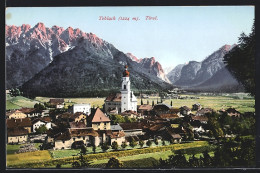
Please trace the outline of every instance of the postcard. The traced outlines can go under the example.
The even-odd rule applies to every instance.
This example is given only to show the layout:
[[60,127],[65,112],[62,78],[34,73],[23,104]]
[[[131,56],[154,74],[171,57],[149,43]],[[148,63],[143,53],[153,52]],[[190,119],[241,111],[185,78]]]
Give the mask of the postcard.
[[239,168],[256,167],[256,154],[255,75],[255,6],[241,6],[135,6],[27,7],[6,7],[5,43],[6,81],[6,165],[7,169],[37,169],[41,168],[58,169],[137,169],[214,168]]

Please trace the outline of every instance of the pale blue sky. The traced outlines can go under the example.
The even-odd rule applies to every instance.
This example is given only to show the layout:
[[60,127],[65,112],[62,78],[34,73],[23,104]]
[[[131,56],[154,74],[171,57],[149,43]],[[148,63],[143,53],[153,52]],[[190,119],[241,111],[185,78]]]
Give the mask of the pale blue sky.
[[[118,49],[126,53],[130,52],[138,58],[150,57],[154,57],[161,63],[163,67],[174,66],[193,60],[201,61],[206,57],[225,44],[232,44],[237,43],[239,35],[243,32],[250,33],[254,17],[254,6],[200,6],[195,7],[39,7],[27,7],[9,8],[5,10],[8,17],[5,24],[19,26],[23,24],[30,24],[32,27],[39,22],[43,22],[47,28],[56,25],[66,28],[70,26],[73,28],[80,28],[82,31],[95,33],[99,37],[114,45]],[[99,16],[131,17],[140,17],[139,21],[104,21],[99,20]],[[146,21],[144,16],[157,16],[158,20],[154,21]]]

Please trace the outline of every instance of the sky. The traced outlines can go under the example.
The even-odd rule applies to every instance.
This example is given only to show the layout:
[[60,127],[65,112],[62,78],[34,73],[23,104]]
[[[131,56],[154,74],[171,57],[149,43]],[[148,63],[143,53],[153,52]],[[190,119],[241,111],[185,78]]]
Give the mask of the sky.
[[[44,23],[46,27],[51,27],[55,25],[66,28],[69,27],[78,28],[87,33],[91,32],[106,41],[113,44],[116,48],[126,53],[130,52],[138,58],[155,57],[161,64],[163,68],[168,67],[173,67],[179,64],[183,64],[192,60],[201,61],[224,45],[227,44],[231,45],[236,44],[241,33],[250,34],[254,18],[254,6],[187,6],[141,7],[136,7],[12,7],[6,9],[6,24],[20,26],[23,24],[30,24],[32,28],[39,22]],[[115,17],[116,20],[99,20],[100,16],[107,17]],[[146,20],[146,16],[154,17],[158,20]],[[126,17],[130,20],[119,20],[121,17]],[[131,20],[138,17],[139,20]]]

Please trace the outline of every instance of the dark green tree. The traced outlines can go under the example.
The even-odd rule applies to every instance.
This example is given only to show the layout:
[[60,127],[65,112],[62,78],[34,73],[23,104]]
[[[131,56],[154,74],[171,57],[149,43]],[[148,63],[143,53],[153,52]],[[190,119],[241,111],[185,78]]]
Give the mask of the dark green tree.
[[139,142],[140,147],[143,148],[144,142],[145,141],[141,140]]
[[101,149],[104,151],[102,152],[106,152],[109,148],[109,146],[107,142],[101,144]]
[[241,34],[238,40],[238,45],[237,45],[230,51],[224,56],[224,63],[227,64],[227,68],[236,79],[244,86],[245,90],[253,96],[255,97],[255,39],[256,41],[255,32],[255,21],[252,27],[252,32],[248,35],[247,35],[243,33]]
[[152,106],[154,106],[154,99],[152,102]]
[[173,103],[171,99],[171,104],[169,105],[173,106]]
[[115,141],[114,141],[111,146],[113,150],[118,150],[118,143]]
[[143,101],[141,97],[141,105],[143,105]]
[[136,140],[132,137],[131,136],[129,144],[133,149],[137,144]]
[[80,149],[81,149],[80,153],[83,153],[81,154],[86,155],[87,150],[85,146],[83,144]]
[[44,125],[40,126],[40,127],[35,129],[36,132],[34,133],[38,134],[42,134],[47,132],[47,129],[45,125]]
[[163,146],[166,145],[165,140],[162,140],[162,144]]
[[126,142],[122,142],[121,146],[124,150],[127,146]]
[[159,143],[157,137],[154,141],[154,142],[157,146]]
[[152,145],[152,141],[150,140],[149,139],[146,143],[146,145],[150,147]]
[[96,148],[95,144],[93,144],[92,149],[93,153],[96,153]]
[[123,163],[121,162],[120,161],[120,160],[115,157],[111,157],[106,165],[106,168],[122,168],[123,167]]
[[149,100],[147,100],[147,105],[149,105]]

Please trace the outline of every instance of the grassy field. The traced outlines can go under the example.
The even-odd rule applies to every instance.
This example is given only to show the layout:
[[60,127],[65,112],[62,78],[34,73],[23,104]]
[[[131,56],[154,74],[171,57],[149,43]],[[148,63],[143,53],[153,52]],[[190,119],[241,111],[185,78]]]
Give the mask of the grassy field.
[[[255,100],[245,94],[241,94],[237,93],[238,94],[229,94],[222,96],[213,96],[191,95],[181,95],[184,96],[188,96],[199,97],[199,99],[163,99],[163,103],[165,103],[169,104],[173,101],[173,107],[176,108],[180,108],[180,107],[185,105],[191,108],[192,108],[192,105],[196,103],[200,103],[203,107],[209,107],[215,109],[213,110],[218,110],[222,108],[226,109],[232,107],[236,109],[242,113],[247,112],[255,112],[254,104],[255,106]],[[102,107],[105,98],[65,98],[66,105],[70,105],[76,103],[90,103],[92,107],[93,106],[97,106]],[[150,105],[151,105],[153,100],[156,105],[158,99],[159,103],[161,98],[153,97],[148,99],[143,99],[143,103],[146,104],[148,100]],[[35,101],[44,102],[48,102],[50,98],[46,97],[36,97]],[[141,99],[138,99],[138,103],[136,104],[140,105],[141,103]]]
[[[180,107],[185,105],[189,107],[190,108],[192,108],[192,105],[196,103],[200,103],[203,107],[209,107],[215,109],[213,110],[218,110],[222,108],[226,109],[232,107],[236,109],[242,113],[247,112],[255,112],[255,107],[254,109],[255,101],[255,100],[251,98],[247,97],[243,99],[241,99],[238,97],[234,97],[233,95],[229,96],[210,96],[192,95],[181,95],[190,97],[191,96],[195,97],[199,97],[199,99],[163,99],[163,103],[165,103],[170,104],[172,100],[173,106],[175,108],[180,108]],[[151,98],[147,99],[143,99],[143,103],[146,104],[148,99],[150,105],[151,104],[153,100],[156,105],[157,101],[157,98]],[[158,99],[159,101],[160,103],[160,99]]]
[[8,94],[6,96],[6,110],[17,109],[21,108],[22,107],[33,108],[36,103],[40,103],[38,101],[29,99],[25,97],[22,96],[12,97]]
[[52,159],[50,154],[48,150],[43,150],[41,151],[30,152],[15,154],[8,154],[7,157],[7,165],[12,164],[12,165],[26,163],[31,162],[35,162],[51,160]]
[[[72,155],[79,153],[79,150],[60,150],[52,151],[42,150],[44,151],[39,151],[23,153],[15,154],[7,154],[7,166],[17,165],[21,164],[32,163],[42,163],[39,165],[44,165],[45,161],[47,161],[63,159],[62,157],[66,157],[70,159],[71,160],[73,159]],[[131,156],[127,156],[121,157],[120,158],[124,160],[129,160],[130,158],[137,159],[151,157],[158,159],[161,157],[162,158],[167,158],[168,154],[168,153],[172,153],[170,148],[164,148],[169,146],[160,146],[157,151],[160,151],[158,152],[150,153],[150,150],[148,153],[142,154],[135,154]],[[208,143],[205,141],[196,141],[191,143],[175,144],[170,145],[175,150],[183,149],[200,147],[204,146],[208,146]],[[92,158],[93,164],[97,164],[101,163],[106,162],[108,158],[118,152],[118,151],[109,153],[111,152],[103,153],[107,155],[104,159],[93,159]],[[87,156],[93,157],[96,158],[96,156],[94,155],[98,155],[100,154],[88,154]],[[17,148],[12,148],[14,149],[12,150],[17,150]],[[164,152],[165,149],[168,151]],[[54,165],[50,165],[48,166],[52,166]],[[142,150],[144,149],[139,149]],[[125,151],[120,151],[123,152]]]

